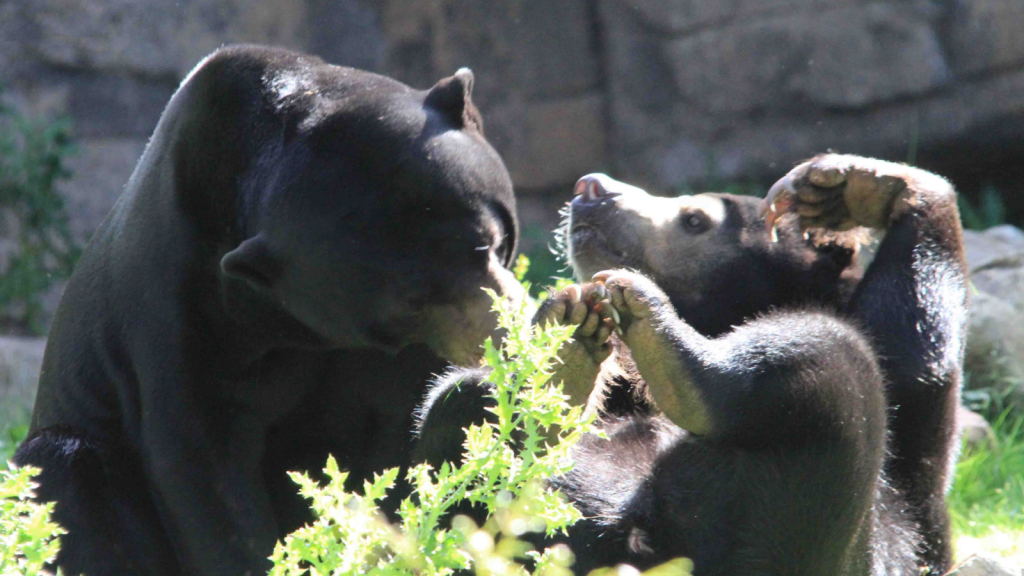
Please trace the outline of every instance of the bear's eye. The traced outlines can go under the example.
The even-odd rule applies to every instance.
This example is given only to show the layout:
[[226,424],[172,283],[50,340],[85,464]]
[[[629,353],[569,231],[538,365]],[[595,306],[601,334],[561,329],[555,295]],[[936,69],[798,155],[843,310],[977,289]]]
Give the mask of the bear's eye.
[[696,213],[692,213],[683,216],[682,220],[685,228],[688,232],[702,232],[707,229],[707,219],[702,214]]

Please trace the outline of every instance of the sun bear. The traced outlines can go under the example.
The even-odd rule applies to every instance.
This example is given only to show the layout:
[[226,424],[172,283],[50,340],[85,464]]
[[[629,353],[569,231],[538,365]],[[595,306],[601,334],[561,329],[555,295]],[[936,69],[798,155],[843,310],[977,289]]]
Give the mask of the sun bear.
[[[913,167],[853,156],[823,154],[797,166],[771,189],[766,200],[716,193],[663,199],[599,174],[580,179],[563,230],[569,262],[581,284],[563,289],[541,305],[534,322],[576,325],[575,341],[559,354],[564,363],[555,370],[570,397],[596,411],[607,438],[588,437],[574,450],[575,470],[553,481],[581,510],[585,518],[568,534],[578,573],[624,561],[643,569],[682,555],[694,560],[696,576],[749,574],[808,575],[945,574],[952,562],[946,495],[959,442],[955,417],[959,399],[967,296],[961,232],[954,190],[946,180]],[[466,369],[447,374],[430,393],[422,410],[417,457],[434,463],[459,457],[459,427],[484,419],[489,399],[485,372]],[[859,266],[859,237],[867,229],[884,235],[869,265]]]
[[474,76],[464,69],[423,92],[379,75],[326,64],[317,57],[257,46],[232,46],[211,54],[186,78],[169,103],[123,194],[89,245],[64,294],[50,334],[29,438],[18,448],[16,463],[41,467],[39,497],[56,503],[55,518],[66,530],[57,564],[69,575],[255,575],[268,573],[274,542],[310,519],[309,507],[285,473],[291,470],[320,470],[331,453],[351,472],[351,486],[387,467],[408,465],[414,411],[430,378],[451,362],[471,362],[495,324],[483,286],[510,295],[522,290],[507,268],[515,249],[518,224],[511,180],[500,158],[483,137],[481,118],[471,99]]

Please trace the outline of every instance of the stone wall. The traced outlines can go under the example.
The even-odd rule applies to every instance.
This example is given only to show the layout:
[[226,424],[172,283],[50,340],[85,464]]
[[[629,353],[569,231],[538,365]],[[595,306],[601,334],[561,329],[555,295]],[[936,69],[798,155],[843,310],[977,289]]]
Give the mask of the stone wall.
[[[602,0],[600,14],[605,39],[612,148],[610,154],[623,175],[666,188],[680,183],[770,178],[797,159],[827,148],[900,160],[916,155],[926,165],[929,152],[952,148],[964,151],[964,162],[976,161],[967,144],[1020,148],[1024,132],[1024,4],[1018,0],[891,1],[831,0],[732,0],[712,3],[695,0]],[[1001,125],[1000,133],[991,132],[992,125]]]
[[[489,136],[508,163],[528,214],[549,213],[548,206],[564,199],[577,176],[597,169],[664,191],[736,181],[768,181],[808,154],[830,148],[900,160],[910,158],[971,185],[996,178],[1019,165],[1024,149],[1024,1],[1008,0],[565,0],[4,0],[0,5],[0,76],[9,98],[32,110],[70,113],[76,122],[79,152],[70,162],[76,177],[65,186],[77,233],[84,238],[95,228],[123,186],[166,101],[188,70],[204,55],[224,43],[257,41],[311,51],[333,62],[383,72],[422,89],[464,65],[473,68],[478,78],[476,94]],[[1010,199],[1024,195],[1019,179],[1007,184]]]

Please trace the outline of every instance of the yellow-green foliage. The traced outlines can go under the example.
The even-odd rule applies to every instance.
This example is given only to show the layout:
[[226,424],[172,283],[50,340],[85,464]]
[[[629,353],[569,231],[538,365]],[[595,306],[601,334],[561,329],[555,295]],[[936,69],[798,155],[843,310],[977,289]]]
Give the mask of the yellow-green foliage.
[[[492,292],[499,323],[508,333],[499,349],[489,338],[484,347],[484,365],[490,369],[489,381],[494,384],[496,422],[469,427],[461,464],[445,463],[438,471],[423,463],[410,469],[406,477],[414,492],[398,505],[399,522],[392,524],[383,515],[378,505],[398,478],[398,469],[391,469],[365,483],[361,494],[345,492],[346,475],[331,458],[324,471],[330,482],[324,487],[304,474],[292,474],[305,497],[310,499],[317,521],[294,532],[278,545],[273,556],[272,576],[336,576],[362,574],[384,576],[435,576],[471,568],[479,576],[571,576],[572,553],[564,544],[537,551],[518,538],[529,532],[558,533],[580,519],[580,512],[544,481],[571,470],[569,451],[589,429],[591,417],[584,417],[581,407],[569,407],[559,383],[551,382],[551,367],[560,346],[570,338],[572,327],[550,326],[543,330],[530,326],[525,304],[513,311]],[[483,527],[464,516],[456,516],[447,529],[443,521],[456,504],[469,502],[489,512]],[[648,571],[649,576],[686,576],[690,572],[689,561],[677,560]],[[607,574],[639,574],[636,570],[620,566]]]
[[54,560],[59,549],[58,535],[65,533],[59,526],[50,520],[53,504],[36,504],[31,500],[33,487],[32,479],[39,471],[30,467],[0,471],[0,576],[35,576],[40,574],[45,564]]
[[[551,490],[543,480],[570,470],[569,450],[587,430],[588,422],[580,407],[569,407],[559,385],[551,381],[551,365],[561,344],[570,339],[571,329],[563,326],[540,330],[529,325],[524,306],[513,311],[493,293],[500,324],[509,333],[499,349],[488,339],[483,353],[494,388],[496,422],[469,428],[462,464],[446,463],[436,470],[423,463],[410,469],[406,478],[413,487],[413,494],[398,505],[399,523],[389,524],[383,516],[378,504],[397,480],[399,470],[391,468],[364,485],[362,495],[344,491],[346,476],[331,459],[324,470],[330,481],[324,488],[303,474],[292,475],[310,501],[318,520],[290,535],[278,545],[273,556],[275,576],[371,574],[380,575],[444,575],[472,567],[480,575],[526,574],[521,562],[532,558],[535,574],[564,575],[573,556],[562,546],[536,553],[516,537],[533,530],[553,534],[578,520],[581,514],[558,493]],[[459,502],[470,502],[488,511],[490,520],[481,528],[465,517],[456,518],[449,530],[441,522]]]
[[1024,417],[1006,411],[993,422],[994,435],[990,443],[967,448],[960,458],[949,500],[952,522],[956,539],[957,557],[963,559],[978,553],[999,555],[1024,564]]

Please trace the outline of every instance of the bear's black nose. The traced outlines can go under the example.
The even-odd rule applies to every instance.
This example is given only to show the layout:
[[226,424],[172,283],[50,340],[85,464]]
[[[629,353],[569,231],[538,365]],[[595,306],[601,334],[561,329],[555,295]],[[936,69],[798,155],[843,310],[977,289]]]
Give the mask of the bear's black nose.
[[621,194],[613,191],[617,184],[623,184],[603,174],[596,173],[586,175],[579,179],[574,188],[574,194],[582,197],[583,201],[591,201],[612,198]]

